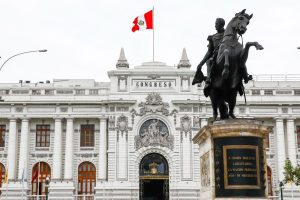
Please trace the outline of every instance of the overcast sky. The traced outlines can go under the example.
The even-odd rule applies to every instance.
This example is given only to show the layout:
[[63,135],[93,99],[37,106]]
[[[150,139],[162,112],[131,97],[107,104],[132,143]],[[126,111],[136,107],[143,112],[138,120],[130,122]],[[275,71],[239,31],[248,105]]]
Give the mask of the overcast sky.
[[296,50],[300,43],[300,0],[294,0],[0,0],[0,21],[1,27],[0,48],[1,64],[9,57],[20,52],[41,49],[47,49],[48,53],[31,53],[16,57],[7,62],[0,73],[0,82],[17,82],[21,80],[29,80],[33,82],[65,78],[95,79],[96,81],[105,82],[109,81],[107,71],[114,70],[122,46],[125,49],[125,53],[131,68],[144,62],[152,61],[152,30],[131,33],[131,28],[135,17],[144,13],[155,6],[155,60],[160,61],[172,66],[177,65],[180,59],[184,46],[194,70],[207,50],[207,36],[215,33],[214,22],[217,17],[223,17],[227,24],[235,14],[245,8],[247,13],[254,15],[248,27],[248,31],[244,35],[244,43],[251,41],[257,41],[265,47],[264,51],[256,51],[255,48],[251,49],[247,64],[249,74],[300,74],[300,50]]

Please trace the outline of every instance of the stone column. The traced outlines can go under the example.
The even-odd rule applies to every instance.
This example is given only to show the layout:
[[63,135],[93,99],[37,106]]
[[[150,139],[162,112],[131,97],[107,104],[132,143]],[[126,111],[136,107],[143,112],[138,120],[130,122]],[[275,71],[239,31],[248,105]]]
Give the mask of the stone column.
[[98,175],[98,179],[106,180],[107,178],[107,119],[103,117],[101,118],[100,119],[100,134],[99,151],[99,158]]
[[65,155],[64,172],[64,179],[71,180],[73,179],[73,141],[73,136],[74,132],[73,127],[73,118],[67,118],[66,135]]
[[62,165],[62,119],[60,118],[55,118],[55,126],[54,139],[53,158],[53,169],[52,180],[57,180],[63,178],[61,177]]
[[[18,174],[18,179],[22,179],[23,171],[24,170],[25,170],[24,173],[27,173],[28,157],[28,143],[29,125],[29,119],[25,118],[22,119],[21,130],[20,147],[19,159]],[[25,177],[27,177],[26,175]],[[10,166],[9,167],[10,169]]]
[[284,178],[284,173],[283,175],[284,170],[284,166],[286,157],[285,146],[285,139],[284,132],[283,119],[279,118],[276,118],[276,133],[277,149],[277,153],[278,171],[278,175],[279,181],[282,181]]
[[208,122],[207,118],[201,118],[201,128],[207,125],[208,123]]
[[16,120],[15,118],[11,118],[9,124],[9,129],[8,144],[7,157],[8,169],[9,167],[8,179],[11,180],[16,178],[16,153],[17,145],[16,141],[17,137],[17,125]]
[[297,165],[296,152],[296,145],[295,132],[294,119],[287,119],[287,138],[288,152],[288,156],[293,166],[295,166]]

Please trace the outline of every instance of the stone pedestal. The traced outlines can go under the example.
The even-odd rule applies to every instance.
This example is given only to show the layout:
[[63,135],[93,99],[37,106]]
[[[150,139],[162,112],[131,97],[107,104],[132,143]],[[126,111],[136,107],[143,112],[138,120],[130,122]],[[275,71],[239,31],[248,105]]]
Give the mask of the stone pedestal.
[[57,199],[66,200],[73,200],[74,198],[73,196],[75,189],[74,185],[72,181],[68,182],[52,181],[49,186],[49,192],[48,199],[51,200],[59,200]]
[[0,199],[14,200],[18,199],[22,199],[22,196],[25,200],[27,195],[28,190],[28,186],[26,182],[22,183],[23,182],[9,182],[6,188],[6,184],[2,184],[2,188],[1,189],[2,193]]
[[268,135],[268,131],[267,126],[262,125],[261,121],[252,120],[236,119],[234,120],[224,120],[215,122],[211,125],[204,126],[193,139],[193,142],[199,144],[200,158],[200,169],[201,185],[200,183],[201,196],[207,199],[254,199],[267,199],[267,178],[266,151],[266,138]]

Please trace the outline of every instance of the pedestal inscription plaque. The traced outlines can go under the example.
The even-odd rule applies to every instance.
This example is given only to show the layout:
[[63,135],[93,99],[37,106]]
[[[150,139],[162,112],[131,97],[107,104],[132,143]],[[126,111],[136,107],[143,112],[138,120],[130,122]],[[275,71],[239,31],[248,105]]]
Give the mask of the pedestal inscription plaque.
[[264,171],[263,148],[263,142],[261,138],[253,137],[226,137],[222,138],[214,138],[215,168],[215,191],[216,197],[241,197],[245,196],[250,197],[259,197],[264,196],[265,189],[264,186]]

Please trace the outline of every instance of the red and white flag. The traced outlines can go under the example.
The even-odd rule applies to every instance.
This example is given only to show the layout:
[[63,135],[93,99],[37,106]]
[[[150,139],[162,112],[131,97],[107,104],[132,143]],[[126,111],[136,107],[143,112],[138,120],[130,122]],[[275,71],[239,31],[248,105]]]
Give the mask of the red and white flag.
[[153,29],[153,10],[151,10],[142,15],[135,18],[133,22],[134,24],[134,26],[132,28],[132,32],[138,31],[141,30],[149,29]]

